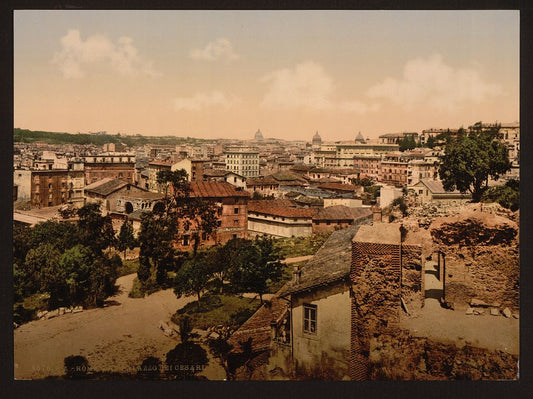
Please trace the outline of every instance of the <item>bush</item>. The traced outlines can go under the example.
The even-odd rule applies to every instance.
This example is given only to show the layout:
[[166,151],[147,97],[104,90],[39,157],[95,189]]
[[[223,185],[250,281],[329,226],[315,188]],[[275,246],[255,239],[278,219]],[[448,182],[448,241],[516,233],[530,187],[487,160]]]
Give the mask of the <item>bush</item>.
[[247,308],[245,307],[241,307],[240,309],[235,312],[231,314],[230,315],[230,319],[232,324],[238,326],[242,325],[245,322],[255,313],[254,309]]
[[499,203],[503,207],[509,209],[514,212],[519,209],[520,204],[520,200],[519,183],[515,180],[511,180],[504,185],[489,188],[483,193],[482,198],[482,202],[495,202]]
[[78,356],[69,356],[64,359],[65,374],[67,378],[76,379],[85,378],[90,370],[90,367],[87,359],[83,356],[76,355]]

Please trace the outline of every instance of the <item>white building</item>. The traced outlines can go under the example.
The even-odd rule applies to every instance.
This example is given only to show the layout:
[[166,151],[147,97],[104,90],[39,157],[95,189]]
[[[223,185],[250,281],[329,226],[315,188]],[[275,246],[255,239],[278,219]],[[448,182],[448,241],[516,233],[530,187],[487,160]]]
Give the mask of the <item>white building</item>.
[[225,158],[226,170],[233,172],[246,178],[257,178],[259,175],[259,152],[257,149],[249,147],[232,147],[224,151]]

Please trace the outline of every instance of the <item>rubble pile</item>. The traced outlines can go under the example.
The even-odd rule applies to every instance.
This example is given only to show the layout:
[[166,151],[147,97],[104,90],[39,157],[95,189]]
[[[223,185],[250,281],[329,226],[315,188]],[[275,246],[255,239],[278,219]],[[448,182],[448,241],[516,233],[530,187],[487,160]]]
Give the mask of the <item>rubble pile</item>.
[[394,335],[384,334],[370,340],[370,346],[369,359],[371,363],[370,374],[370,379],[377,380],[485,380],[513,380],[518,378],[518,357],[501,351],[492,351],[467,345],[461,348],[455,346],[433,341],[426,338],[412,337],[404,330]]

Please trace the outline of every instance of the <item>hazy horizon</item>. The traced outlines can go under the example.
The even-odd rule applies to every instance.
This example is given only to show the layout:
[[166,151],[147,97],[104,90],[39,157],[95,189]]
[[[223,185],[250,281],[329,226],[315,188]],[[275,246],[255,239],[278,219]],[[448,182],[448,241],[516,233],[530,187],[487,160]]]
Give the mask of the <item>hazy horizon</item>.
[[374,138],[387,132],[418,131],[434,127],[455,128],[477,122],[511,122],[519,120],[519,11],[270,11],[108,11],[16,10],[14,16],[14,126],[24,129],[74,133],[95,132],[202,138],[252,139],[258,128],[266,138],[309,141],[317,130],[324,141],[352,140],[360,132],[366,137]]

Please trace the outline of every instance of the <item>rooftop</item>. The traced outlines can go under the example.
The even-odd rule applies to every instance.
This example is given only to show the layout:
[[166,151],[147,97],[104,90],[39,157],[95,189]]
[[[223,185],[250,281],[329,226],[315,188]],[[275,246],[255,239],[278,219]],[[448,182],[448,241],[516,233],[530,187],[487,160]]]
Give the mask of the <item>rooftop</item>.
[[110,178],[105,178],[89,185],[85,186],[84,191],[94,193],[104,196],[110,195],[112,193],[128,185],[129,184],[121,180]]
[[246,192],[241,190],[237,190],[236,187],[227,182],[211,181],[200,181],[196,182],[190,182],[191,196],[196,197],[214,198],[225,197],[248,197],[251,195]]
[[293,201],[287,200],[253,200],[248,202],[248,212],[252,212],[270,215],[292,218],[310,218],[314,216],[317,210],[313,209],[299,208]]
[[270,301],[270,307],[266,303],[256,311],[239,329],[235,331],[227,342],[233,346],[232,353],[239,353],[243,351],[240,344],[246,342],[252,337],[251,343],[253,352],[258,352],[270,349],[271,335],[271,329],[270,325],[272,321],[279,322],[288,310],[288,302],[278,297],[273,297]]
[[400,244],[401,236],[398,224],[378,223],[371,226],[367,225],[361,227],[353,239],[354,242],[360,242],[382,244]]
[[352,208],[342,205],[336,205],[320,209],[318,212],[313,218],[315,220],[354,220],[363,217],[369,216],[372,214],[372,210],[369,208]]
[[316,253],[312,259],[307,262],[301,269],[301,276],[299,282],[292,280],[287,283],[279,292],[279,296],[285,296],[307,290],[312,288],[342,280],[348,276],[350,272],[352,253],[351,240],[359,229],[359,226],[352,226],[346,229],[334,231],[320,249]]

